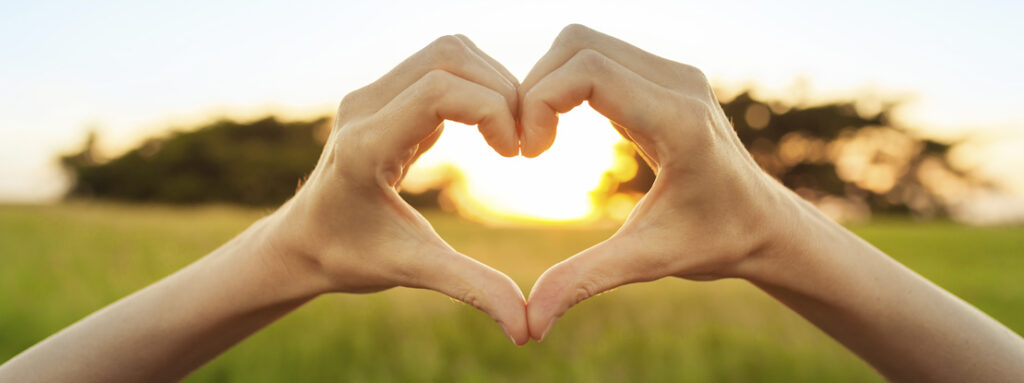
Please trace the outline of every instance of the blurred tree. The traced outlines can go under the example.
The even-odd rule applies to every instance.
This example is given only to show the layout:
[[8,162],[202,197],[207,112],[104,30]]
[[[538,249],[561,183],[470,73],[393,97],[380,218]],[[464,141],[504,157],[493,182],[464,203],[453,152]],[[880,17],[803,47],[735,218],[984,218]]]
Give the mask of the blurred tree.
[[149,139],[140,146],[122,155],[102,163],[88,159],[96,158],[94,144],[96,135],[91,135],[81,152],[62,157],[63,165],[74,173],[74,183],[68,195],[74,197],[94,197],[138,201],[154,201],[174,203],[226,202],[253,205],[268,205],[280,203],[293,194],[298,180],[315,165],[322,144],[314,140],[314,131],[327,122],[327,118],[304,122],[282,123],[273,118],[267,118],[246,124],[226,120],[218,121],[190,132],[176,132],[164,137]]
[[[73,198],[88,197],[145,202],[180,203],[199,203],[216,202],[271,206],[280,204],[294,194],[298,184],[314,167],[321,151],[329,124],[329,118],[287,123],[270,117],[249,123],[221,120],[190,131],[174,132],[164,137],[153,138],[117,157],[104,162],[96,148],[97,134],[91,131],[80,152],[61,156],[61,164],[72,173],[73,184],[66,196]],[[417,207],[437,207],[436,190],[433,195],[407,196]]]
[[60,159],[61,164],[66,168],[76,169],[98,165],[102,160],[99,156],[97,147],[98,135],[97,130],[90,130],[83,145],[83,148],[77,153],[62,156]]
[[[864,113],[854,101],[803,107],[756,100],[749,92],[744,92],[721,106],[732,122],[739,138],[764,170],[804,197],[814,202],[839,201],[854,209],[890,213],[907,213],[927,217],[947,214],[949,201],[942,188],[957,183],[973,186],[991,186],[985,182],[951,165],[947,155],[953,145],[915,136],[912,132],[894,125],[890,116],[895,105],[884,105],[873,113]],[[655,176],[647,166],[640,166],[635,177],[612,189],[612,193],[647,192]],[[634,161],[643,164],[642,158],[634,152]]]
[[[865,212],[908,213],[925,217],[947,214],[953,190],[961,190],[965,186],[991,185],[951,165],[947,155],[953,145],[922,138],[892,123],[890,118],[894,105],[884,105],[867,114],[856,102],[836,102],[813,106],[795,106],[757,100],[748,91],[721,105],[733,123],[740,139],[762,168],[804,197],[819,204],[827,203]],[[151,139],[114,159],[104,160],[96,148],[96,132],[90,133],[81,151],[61,157],[62,164],[73,174],[73,185],[67,196],[175,203],[227,202],[254,205],[277,205],[293,195],[298,181],[314,168],[329,128],[329,118],[283,123],[272,117],[248,123],[221,120],[193,130]],[[618,149],[627,164],[608,171],[603,186],[592,195],[596,203],[622,210],[622,196],[637,196],[649,190],[655,176],[628,144]],[[418,208],[438,208],[442,190],[453,183],[440,181],[434,186],[417,188],[416,193],[401,192],[402,197]]]

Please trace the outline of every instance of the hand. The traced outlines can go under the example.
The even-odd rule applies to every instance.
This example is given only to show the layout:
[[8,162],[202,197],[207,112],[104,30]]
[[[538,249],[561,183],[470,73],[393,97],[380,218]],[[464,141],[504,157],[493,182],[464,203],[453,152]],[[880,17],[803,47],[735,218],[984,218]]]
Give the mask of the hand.
[[650,54],[624,42],[579,25],[570,25],[564,29],[548,52],[537,63],[519,88],[521,104],[521,148],[523,155],[534,158],[553,143],[559,113],[565,113],[585,101],[609,119],[621,135],[632,142],[657,175],[652,187],[614,236],[548,269],[537,281],[530,294],[528,313],[531,336],[540,341],[560,317],[572,306],[589,297],[624,284],[656,280],[668,276],[702,280],[743,276],[754,254],[774,237],[767,217],[775,215],[779,201],[793,201],[787,190],[761,171],[737,137],[704,75],[698,69]]
[[443,129],[443,119],[477,126],[489,145],[505,157],[518,155],[516,123],[518,81],[464,36],[444,36],[412,56],[377,81],[346,96],[340,104],[334,126],[316,167],[294,198],[282,207],[274,224],[275,246],[294,258],[284,262],[303,264],[315,274],[323,292],[372,292],[399,286],[436,290],[488,313],[499,324],[514,343],[521,345],[529,339],[525,315],[525,300],[519,287],[504,274],[459,253],[441,239],[423,217],[399,197],[397,190],[412,163],[435,143]]

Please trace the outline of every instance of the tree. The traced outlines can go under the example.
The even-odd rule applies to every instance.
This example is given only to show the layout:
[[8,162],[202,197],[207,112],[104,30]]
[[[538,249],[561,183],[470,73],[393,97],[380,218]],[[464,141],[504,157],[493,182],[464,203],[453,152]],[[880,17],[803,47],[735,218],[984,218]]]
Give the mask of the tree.
[[81,152],[62,157],[62,164],[73,173],[73,184],[68,193],[68,197],[94,197],[108,199],[178,203],[222,202],[252,205],[278,205],[293,194],[298,182],[316,163],[322,144],[314,138],[314,133],[329,121],[325,118],[302,122],[282,123],[272,117],[246,124],[225,120],[218,121],[189,132],[174,132],[167,136],[147,140],[142,145],[104,163],[97,162],[94,148],[95,136],[92,134]]
[[[985,181],[955,167],[949,162],[948,153],[954,145],[916,136],[906,129],[892,123],[891,114],[895,105],[884,105],[879,112],[866,115],[858,110],[856,101],[837,102],[805,107],[757,100],[747,91],[722,104],[723,109],[733,123],[737,134],[758,164],[768,173],[810,201],[840,200],[851,206],[886,213],[906,213],[928,217],[947,214],[950,201],[944,198],[933,178],[939,177],[973,186],[989,186]],[[612,192],[647,192],[655,177],[648,167],[641,165],[636,177],[615,187]],[[637,153],[633,160],[642,164],[643,160]]]

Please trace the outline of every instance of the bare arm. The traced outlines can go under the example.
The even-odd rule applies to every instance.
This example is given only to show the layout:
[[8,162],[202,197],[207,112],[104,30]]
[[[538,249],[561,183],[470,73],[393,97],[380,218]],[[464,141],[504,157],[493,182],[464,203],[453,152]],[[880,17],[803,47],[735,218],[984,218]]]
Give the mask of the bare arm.
[[518,153],[515,120],[517,80],[463,36],[444,36],[411,57],[381,79],[348,95],[339,107],[334,127],[317,165],[300,191],[287,203],[214,252],[170,276],[87,317],[29,349],[0,366],[0,382],[48,382],[171,381],[179,379],[239,341],[320,294],[331,292],[367,293],[399,286],[436,290],[487,312],[517,345],[528,341],[524,296],[516,284],[505,275],[458,252],[440,239],[425,219],[397,195],[397,188],[410,165],[436,142],[446,119],[479,126],[489,145],[507,157]]
[[298,274],[313,276],[311,265],[281,263],[293,258],[279,256],[265,239],[271,220],[263,219],[209,255],[156,283],[116,302],[65,329],[17,356],[0,367],[0,382],[101,381],[130,381],[177,380],[247,336],[310,300],[326,287],[323,279],[298,277]]
[[1021,337],[992,318],[904,266],[823,215],[812,206],[802,201],[795,201],[792,207],[793,221],[776,247],[765,249],[758,260],[752,260],[743,272],[745,278],[797,312],[866,360],[888,378],[899,381],[1024,381],[1024,342]]
[[568,308],[593,295],[621,285],[672,276],[692,279],[745,278],[772,295],[852,350],[889,379],[903,381],[1024,381],[1024,340],[1009,329],[895,261],[829,219],[763,172],[742,145],[703,75],[698,69],[653,55],[624,42],[579,25],[569,25],[556,40],[549,52],[539,60],[520,88],[523,155],[537,156],[552,144],[558,115],[586,102],[608,118],[624,137],[632,141],[657,174],[654,184],[617,233],[609,239],[550,268],[538,280],[530,293],[528,316],[532,337],[542,340]]

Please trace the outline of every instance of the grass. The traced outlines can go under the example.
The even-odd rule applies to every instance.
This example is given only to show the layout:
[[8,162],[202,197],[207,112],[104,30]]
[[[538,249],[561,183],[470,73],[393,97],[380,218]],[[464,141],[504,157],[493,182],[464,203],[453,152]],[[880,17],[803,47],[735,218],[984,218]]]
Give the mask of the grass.
[[[590,300],[568,312],[545,342],[515,349],[485,315],[430,291],[395,289],[372,295],[332,295],[321,297],[248,339],[191,375],[189,381],[466,381],[470,382],[563,381],[880,381],[869,367],[795,314],[743,281],[730,280],[702,283],[669,279],[626,287]],[[0,362],[87,314],[162,277],[208,253],[266,212],[224,207],[183,208],[100,204],[72,204],[52,206],[0,206]],[[1021,334],[1024,327],[1024,227],[974,228],[947,222],[916,222],[900,219],[885,219],[851,229],[900,261],[982,309]],[[607,237],[613,229],[547,228],[491,228],[442,214],[427,214],[441,235],[458,249],[506,272],[526,290],[549,265]]]

